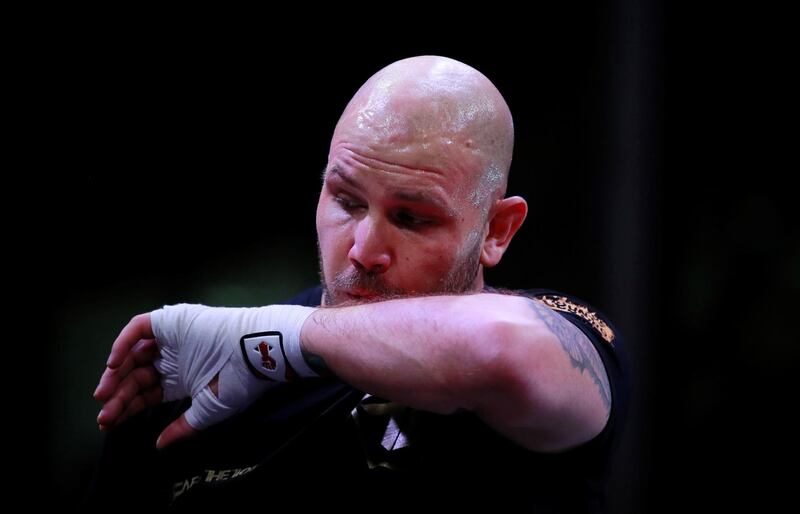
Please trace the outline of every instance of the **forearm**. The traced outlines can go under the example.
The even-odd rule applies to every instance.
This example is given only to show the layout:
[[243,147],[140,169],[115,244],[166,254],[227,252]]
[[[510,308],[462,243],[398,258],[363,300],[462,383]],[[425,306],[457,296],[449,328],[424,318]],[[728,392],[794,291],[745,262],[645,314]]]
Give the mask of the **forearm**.
[[483,403],[490,403],[492,394],[503,380],[503,353],[509,331],[530,322],[531,318],[521,298],[491,294],[437,296],[402,299],[338,308],[326,308],[315,311],[302,327],[301,338],[304,352],[321,358],[336,376],[361,390],[417,408],[447,414],[459,408],[479,411]]

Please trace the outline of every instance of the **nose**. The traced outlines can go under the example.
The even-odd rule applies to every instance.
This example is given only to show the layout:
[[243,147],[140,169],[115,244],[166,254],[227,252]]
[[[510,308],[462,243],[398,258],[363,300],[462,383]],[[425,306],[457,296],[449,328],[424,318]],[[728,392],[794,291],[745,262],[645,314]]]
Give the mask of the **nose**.
[[355,268],[365,272],[379,274],[385,273],[390,268],[392,261],[391,254],[385,238],[385,234],[381,234],[380,228],[373,218],[368,215],[359,220],[355,230],[353,243],[347,256]]

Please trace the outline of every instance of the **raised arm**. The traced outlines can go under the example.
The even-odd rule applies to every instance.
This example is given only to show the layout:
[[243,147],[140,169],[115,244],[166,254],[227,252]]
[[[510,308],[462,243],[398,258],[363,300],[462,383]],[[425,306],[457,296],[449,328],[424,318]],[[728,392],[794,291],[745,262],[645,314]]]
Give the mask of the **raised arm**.
[[[321,360],[336,377],[364,391],[422,410],[448,414],[462,408],[477,413],[485,422],[516,443],[537,451],[559,451],[586,442],[602,431],[609,414],[611,402],[607,375],[593,345],[579,329],[538,301],[518,296],[491,294],[407,298],[346,307],[315,309],[291,306],[277,306],[252,309],[224,309],[199,306],[178,306],[134,318],[118,338],[95,396],[105,404],[98,423],[108,427],[164,398],[193,397],[192,419],[181,418],[165,431],[160,447],[195,433],[193,428],[203,428],[237,412],[263,392],[268,383],[252,376],[240,354],[237,341],[247,333],[281,329],[286,343],[297,345],[310,363]],[[151,317],[161,319],[158,339],[162,357],[155,359]],[[154,359],[165,390],[163,396],[152,364]]]
[[516,296],[493,294],[477,294],[460,296],[435,296],[387,301],[348,307],[319,309],[304,324],[301,336],[304,353],[311,359],[320,358],[336,376],[362,390],[420,409],[443,413],[464,409],[474,411],[488,424],[517,443],[536,451],[558,451],[589,441],[602,430],[608,418],[611,402],[608,381],[603,365],[590,341],[578,328],[537,300]]

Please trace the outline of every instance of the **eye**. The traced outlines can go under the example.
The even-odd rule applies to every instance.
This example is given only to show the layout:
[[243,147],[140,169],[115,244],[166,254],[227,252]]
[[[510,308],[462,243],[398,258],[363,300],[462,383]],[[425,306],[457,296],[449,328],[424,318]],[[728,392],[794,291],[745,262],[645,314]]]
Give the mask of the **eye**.
[[418,216],[408,211],[402,210],[396,212],[393,217],[397,225],[407,228],[418,228],[429,224],[431,222],[426,218]]
[[348,196],[339,194],[339,195],[334,196],[334,201],[340,205],[346,211],[350,212],[366,208],[366,207],[363,203],[359,202]]

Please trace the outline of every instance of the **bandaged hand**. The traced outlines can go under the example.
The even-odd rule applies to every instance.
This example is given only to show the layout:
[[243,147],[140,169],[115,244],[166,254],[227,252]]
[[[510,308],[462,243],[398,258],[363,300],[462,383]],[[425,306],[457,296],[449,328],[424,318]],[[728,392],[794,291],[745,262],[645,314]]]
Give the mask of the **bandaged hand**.
[[[233,415],[247,407],[275,382],[316,375],[303,360],[299,336],[304,322],[315,309],[310,307],[278,305],[255,308],[218,308],[183,304],[171,306],[134,317],[122,331],[113,345],[106,369],[94,394],[95,398],[104,404],[97,421],[101,429],[112,427],[147,407],[160,402],[191,397],[192,405],[186,413],[164,430],[156,446],[163,447]],[[217,390],[216,396],[208,385],[213,379]]]
[[[163,401],[192,397],[192,405],[186,413],[186,420],[193,428],[200,430],[217,423],[241,411],[253,402],[276,381],[286,381],[298,377],[317,376],[303,360],[300,350],[300,331],[305,320],[315,309],[307,307],[279,305],[255,308],[213,308],[200,305],[181,304],[162,308],[151,313],[152,328],[160,351],[160,357],[155,360],[154,366],[162,376]],[[218,373],[218,397],[207,386]]]

